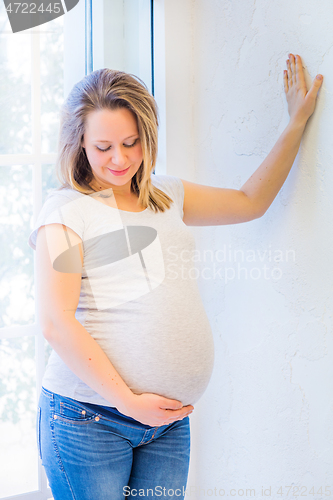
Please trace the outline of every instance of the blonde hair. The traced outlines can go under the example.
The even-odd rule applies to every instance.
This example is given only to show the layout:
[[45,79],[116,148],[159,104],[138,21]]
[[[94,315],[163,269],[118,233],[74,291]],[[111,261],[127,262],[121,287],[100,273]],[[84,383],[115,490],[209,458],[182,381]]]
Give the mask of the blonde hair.
[[113,110],[121,108],[126,108],[133,112],[136,118],[143,156],[143,161],[131,182],[131,191],[139,197],[139,204],[151,208],[156,212],[160,211],[164,212],[166,208],[170,209],[170,203],[174,201],[162,191],[154,186],[151,181],[151,175],[155,167],[157,156],[158,128],[158,112],[156,102],[141,79],[125,72],[104,68],[90,73],[73,87],[61,109],[58,154],[56,162],[56,173],[61,185],[59,189],[72,188],[84,194],[90,194],[95,191],[89,184],[93,178],[93,173],[82,144],[83,135],[85,131],[85,125],[88,114],[96,110],[107,109]]

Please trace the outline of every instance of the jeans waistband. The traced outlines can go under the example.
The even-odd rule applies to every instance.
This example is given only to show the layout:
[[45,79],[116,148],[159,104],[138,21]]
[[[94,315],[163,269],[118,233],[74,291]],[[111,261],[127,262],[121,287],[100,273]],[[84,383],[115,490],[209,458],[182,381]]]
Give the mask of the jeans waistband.
[[109,419],[115,418],[119,418],[129,423],[135,424],[140,427],[144,429],[152,429],[153,427],[142,423],[136,420],[129,416],[125,415],[118,411],[116,407],[98,405],[81,401],[54,393],[43,387],[42,388],[42,393],[51,400],[57,398],[64,401],[69,401],[92,410]]

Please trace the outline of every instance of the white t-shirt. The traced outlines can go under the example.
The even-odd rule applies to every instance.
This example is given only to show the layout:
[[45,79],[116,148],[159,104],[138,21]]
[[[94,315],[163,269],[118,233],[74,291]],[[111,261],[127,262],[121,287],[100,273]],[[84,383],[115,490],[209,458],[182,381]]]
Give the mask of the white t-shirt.
[[[185,405],[196,403],[206,389],[212,373],[214,358],[214,343],[211,329],[202,301],[195,276],[191,269],[195,265],[189,257],[195,249],[195,240],[192,233],[182,220],[184,193],[183,184],[178,177],[152,174],[152,183],[173,199],[170,209],[156,213],[150,207],[141,212],[127,212],[101,203],[100,194],[86,195],[71,189],[55,190],[49,195],[42,208],[28,242],[34,250],[38,228],[49,223],[61,223],[71,228],[83,241],[84,266],[82,270],[81,293],[75,316],[101,347],[119,374],[132,391],[137,394],[148,392],[179,400]],[[106,406],[115,406],[94,391],[71,371],[53,349],[41,385],[55,393],[81,401]],[[61,272],[74,272],[66,268],[65,260],[60,258],[52,265]],[[110,190],[105,190],[102,195],[110,195]]]

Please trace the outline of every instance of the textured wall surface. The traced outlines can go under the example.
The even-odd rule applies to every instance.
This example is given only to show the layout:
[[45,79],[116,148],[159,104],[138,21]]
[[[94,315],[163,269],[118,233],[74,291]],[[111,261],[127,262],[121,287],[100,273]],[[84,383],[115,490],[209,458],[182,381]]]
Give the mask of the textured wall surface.
[[169,59],[167,117],[168,173],[196,183],[221,187],[240,188],[269,152],[288,122],[287,106],[283,89],[283,69],[289,52],[301,55],[308,84],[319,72],[325,76],[315,113],[308,122],[299,153],[284,186],[265,215],[257,220],[236,225],[193,228],[201,258],[197,265],[200,290],[213,331],[216,355],[214,371],[209,387],[192,414],[192,456],[187,498],[228,497],[256,498],[266,496],[275,499],[288,498],[294,494],[308,498],[328,498],[333,495],[333,346],[332,323],[333,295],[333,149],[332,145],[333,31],[333,11],[331,0],[196,0],[170,1],[166,5],[166,37],[169,29]]

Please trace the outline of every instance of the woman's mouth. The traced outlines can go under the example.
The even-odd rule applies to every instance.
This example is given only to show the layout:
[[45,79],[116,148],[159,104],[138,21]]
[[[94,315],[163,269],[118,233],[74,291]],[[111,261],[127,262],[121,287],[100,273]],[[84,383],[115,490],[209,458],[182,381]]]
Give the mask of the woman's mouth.
[[120,170],[113,170],[109,168],[107,169],[114,175],[119,176],[123,175],[128,171],[130,167],[129,167],[126,169],[118,171]]

